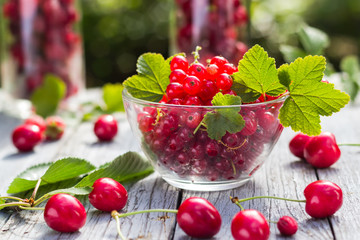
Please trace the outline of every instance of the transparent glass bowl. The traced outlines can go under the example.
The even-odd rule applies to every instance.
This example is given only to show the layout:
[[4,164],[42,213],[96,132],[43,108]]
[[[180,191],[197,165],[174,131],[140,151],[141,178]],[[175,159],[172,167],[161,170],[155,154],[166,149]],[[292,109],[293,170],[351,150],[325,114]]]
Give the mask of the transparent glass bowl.
[[[135,137],[140,143],[143,151],[162,178],[170,184],[176,187],[189,190],[204,191],[214,191],[231,189],[244,185],[266,160],[277,141],[283,129],[277,117],[280,108],[285,101],[285,97],[263,103],[247,104],[239,106],[190,106],[155,103],[134,98],[125,89],[122,94],[128,120]],[[228,133],[219,141],[210,139],[203,127],[196,129],[205,114],[220,108],[236,108],[241,107],[240,113],[245,121],[245,126],[240,132],[233,134]]]

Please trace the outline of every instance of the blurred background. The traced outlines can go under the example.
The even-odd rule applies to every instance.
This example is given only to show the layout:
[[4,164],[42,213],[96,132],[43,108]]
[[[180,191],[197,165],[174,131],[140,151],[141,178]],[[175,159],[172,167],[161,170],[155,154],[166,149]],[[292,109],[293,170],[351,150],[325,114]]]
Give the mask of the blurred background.
[[[360,0],[293,0],[289,1],[277,0],[252,0],[249,13],[251,21],[249,32],[248,46],[259,43],[268,51],[271,56],[276,58],[278,65],[293,58],[294,54],[299,56],[311,50],[318,54],[324,54],[333,67],[333,71],[340,71],[340,62],[347,55],[359,55],[360,43]],[[148,51],[161,53],[167,57],[169,53],[169,12],[171,8],[172,2],[168,0],[82,0],[83,18],[83,30],[85,51],[87,83],[88,87],[100,86],[107,82],[122,82],[129,76],[135,73],[136,60],[139,55]],[[309,37],[315,34],[319,42],[314,44],[316,49],[312,46],[307,46],[303,38]],[[306,36],[300,34],[304,26],[311,26],[310,31]]]

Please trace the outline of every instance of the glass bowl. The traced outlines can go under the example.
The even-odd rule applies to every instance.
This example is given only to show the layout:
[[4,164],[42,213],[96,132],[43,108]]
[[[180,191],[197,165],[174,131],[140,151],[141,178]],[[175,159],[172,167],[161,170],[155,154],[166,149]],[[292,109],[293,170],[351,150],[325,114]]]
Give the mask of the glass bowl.
[[[135,136],[141,145],[143,151],[150,161],[155,169],[165,181],[176,187],[189,190],[204,191],[214,191],[231,189],[244,185],[266,160],[277,141],[283,129],[278,119],[279,110],[285,101],[285,97],[266,102],[233,106],[196,106],[176,105],[151,102],[134,98],[124,88],[123,99],[128,121]],[[217,141],[209,138],[207,132],[203,127],[197,128],[206,113],[220,109],[241,107],[240,113],[245,121],[245,127],[239,132],[232,134],[227,133],[221,140]]]

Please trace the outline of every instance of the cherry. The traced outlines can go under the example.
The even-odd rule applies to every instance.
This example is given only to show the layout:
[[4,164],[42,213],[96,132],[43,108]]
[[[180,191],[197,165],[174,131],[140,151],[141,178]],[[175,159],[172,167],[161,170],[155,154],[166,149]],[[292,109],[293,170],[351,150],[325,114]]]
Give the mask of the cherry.
[[46,124],[45,135],[47,140],[57,140],[61,138],[63,136],[66,125],[62,118],[57,116],[51,116],[46,119]]
[[31,124],[25,124],[19,126],[13,130],[12,136],[12,140],[15,147],[20,151],[24,152],[28,151],[32,151],[36,145],[40,143],[42,139],[42,133],[37,125]]
[[289,216],[283,216],[278,220],[277,225],[277,226],[281,234],[286,236],[290,236],[296,233],[298,229],[298,225],[296,220],[293,218]]
[[79,200],[72,196],[68,194],[61,193],[52,196],[48,201],[45,207],[44,214],[44,218],[47,225],[51,228],[56,231],[63,232],[73,232],[77,231],[82,227],[83,227],[86,221],[86,212],[84,207]]
[[115,136],[117,134],[118,128],[116,120],[112,115],[101,115],[97,120],[94,125],[94,132],[100,141],[111,141]]
[[326,168],[332,165],[340,158],[341,152],[336,142],[335,136],[329,132],[324,132],[317,136],[312,137],[306,144],[304,148],[304,156],[307,162],[313,166],[317,168]]
[[44,118],[38,115],[33,115],[31,116],[24,121],[24,124],[30,124],[37,125],[42,133],[45,131],[46,125]]
[[119,210],[123,209],[127,202],[128,194],[126,190],[123,185],[116,181],[110,178],[100,178],[95,181],[93,185],[93,189],[89,196],[89,202],[96,208],[102,211],[110,212],[113,210]]
[[208,200],[198,197],[192,197],[185,200],[179,207],[177,217],[177,221],[181,229],[188,235],[195,238],[210,238],[219,232],[221,225],[222,220],[220,215],[218,211]]
[[319,180],[309,184],[304,191],[304,195],[306,199],[306,203],[305,210],[311,217],[316,218],[324,218],[328,217],[332,215],[339,210],[342,205],[343,201],[343,194],[341,188],[336,184],[326,180]]
[[304,150],[306,143],[310,140],[310,136],[306,135],[302,133],[299,133],[290,141],[289,146],[291,153],[300,158],[304,158]]
[[232,220],[231,225],[231,229],[232,235],[235,240],[265,240],[269,238],[270,232],[269,225],[267,221],[263,215],[259,211],[251,209],[246,209],[248,210],[243,210],[237,213]]

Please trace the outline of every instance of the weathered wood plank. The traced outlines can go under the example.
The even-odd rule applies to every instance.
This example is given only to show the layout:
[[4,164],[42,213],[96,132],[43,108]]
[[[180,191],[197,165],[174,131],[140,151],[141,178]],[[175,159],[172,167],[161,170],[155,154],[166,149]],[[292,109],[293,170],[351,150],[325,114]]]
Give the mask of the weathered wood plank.
[[[304,199],[303,195],[303,191],[307,184],[317,179],[313,168],[293,157],[288,149],[288,143],[294,134],[290,129],[285,129],[269,158],[254,176],[252,180],[243,186],[233,190],[210,193],[184,191],[183,200],[191,196],[200,196],[205,198],[214,204],[221,214],[223,223],[220,232],[216,235],[216,239],[231,239],[231,221],[235,213],[239,211],[238,207],[230,202],[229,196],[236,196],[240,198],[245,198],[255,196],[261,196],[266,195],[284,197],[295,199]],[[328,220],[312,220],[305,212],[304,203],[287,202],[278,200],[262,199],[255,200],[243,203],[245,209],[253,208],[263,213],[266,218],[276,222],[281,216],[286,215],[294,217],[299,222],[299,229],[294,238],[299,239],[332,239],[333,237]],[[270,224],[271,230],[271,234],[270,239],[286,239],[279,234],[276,224]],[[175,239],[191,239],[177,226],[175,234]]]
[[[336,238],[337,239],[360,239],[360,218],[360,209],[358,205],[360,201],[360,192],[359,188],[360,178],[360,147],[353,147],[343,146],[340,147],[342,154],[337,163],[327,169],[321,169],[317,170],[320,179],[324,179],[329,180],[337,184],[342,188],[344,201],[342,207],[330,220],[333,226]],[[359,126],[360,112],[360,105],[355,106],[348,106],[340,112],[328,119],[324,119],[325,131],[329,131],[335,134],[338,143],[360,143],[360,130]]]

